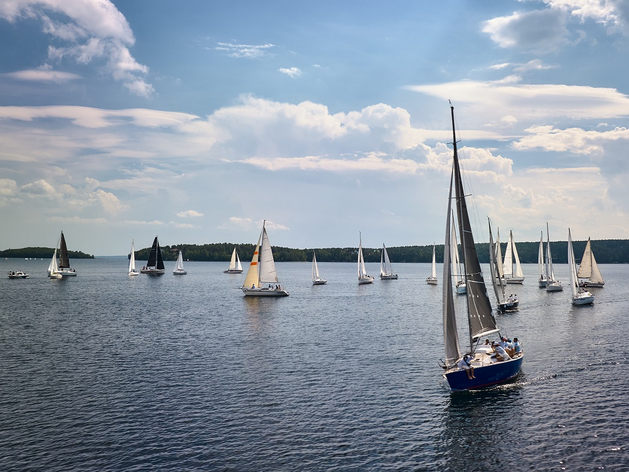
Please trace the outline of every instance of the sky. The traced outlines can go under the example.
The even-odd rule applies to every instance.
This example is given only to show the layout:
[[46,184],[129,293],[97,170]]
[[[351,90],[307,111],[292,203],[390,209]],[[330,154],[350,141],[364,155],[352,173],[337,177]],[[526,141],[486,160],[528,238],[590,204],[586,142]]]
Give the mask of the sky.
[[487,218],[506,235],[512,229],[516,241],[536,241],[549,222],[551,240],[566,240],[569,226],[574,239],[629,239],[629,159],[629,2],[620,0],[346,1],[216,1],[0,0],[0,221],[0,249],[33,246],[54,247],[63,229],[69,248],[101,256],[127,254],[133,238],[136,248],[148,247],[157,234],[161,244],[256,243],[264,219],[272,245],[300,248],[357,247],[360,231],[364,247],[443,244],[452,153],[450,100],[455,109],[458,145],[478,243],[488,241]]

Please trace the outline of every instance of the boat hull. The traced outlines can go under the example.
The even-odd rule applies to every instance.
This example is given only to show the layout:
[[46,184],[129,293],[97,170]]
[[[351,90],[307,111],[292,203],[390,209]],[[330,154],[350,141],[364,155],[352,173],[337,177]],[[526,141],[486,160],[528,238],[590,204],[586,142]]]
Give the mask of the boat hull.
[[596,282],[584,281],[579,281],[579,287],[590,288],[603,288],[604,286],[604,282],[600,283]]
[[133,270],[128,273],[129,276],[136,276],[140,275],[140,272],[136,270]]
[[398,279],[398,275],[396,274],[381,274],[380,276],[381,280],[396,280]]
[[514,301],[516,302],[510,302],[502,304],[498,304],[498,310],[501,312],[508,312],[517,310],[519,305],[519,301]]
[[323,279],[317,279],[312,281],[313,285],[323,285],[327,283],[327,280]]
[[572,300],[572,304],[576,306],[588,305],[593,304],[595,297],[591,294],[588,291],[587,294],[581,294],[573,297]]
[[264,288],[249,288],[241,287],[241,291],[242,290],[245,296],[268,297],[282,297],[289,296],[289,294],[286,290],[263,287]]
[[540,279],[538,282],[539,289],[540,288],[546,288],[547,286],[547,281],[544,279]]
[[434,278],[430,277],[426,279],[426,283],[430,285],[438,285],[438,281],[437,278]]
[[358,281],[359,285],[368,284],[369,284],[373,283],[374,279],[372,276],[367,276],[363,278],[359,278]]
[[506,283],[509,284],[523,284],[524,278],[525,277],[512,277],[510,278],[506,278]]
[[164,275],[165,273],[165,269],[147,268],[146,268],[139,271],[143,274],[152,275]]
[[239,274],[243,272],[243,270],[241,269],[227,269],[229,270],[225,270],[224,273],[231,274]]
[[560,284],[550,282],[552,283],[546,283],[546,291],[549,292],[558,292],[563,290],[563,286]]
[[186,275],[187,273],[187,271],[183,270],[174,270],[173,273],[173,275]]
[[516,377],[520,371],[523,360],[523,356],[503,362],[498,362],[475,368],[474,371],[475,378],[471,379],[468,378],[466,371],[462,370],[456,370],[444,373],[444,375],[453,391],[481,389],[509,381]]
[[77,272],[73,269],[62,269],[57,272],[63,277],[72,277],[77,276]]
[[467,293],[467,287],[464,283],[462,284],[457,284],[456,287],[456,292],[458,295],[462,295]]

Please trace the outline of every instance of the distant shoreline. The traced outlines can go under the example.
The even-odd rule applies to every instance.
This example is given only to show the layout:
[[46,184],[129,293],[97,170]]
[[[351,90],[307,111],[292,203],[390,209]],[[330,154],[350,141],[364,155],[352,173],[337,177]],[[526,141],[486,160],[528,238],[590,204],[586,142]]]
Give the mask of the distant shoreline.
[[[205,261],[226,262],[230,260],[232,250],[236,248],[242,262],[246,263],[251,259],[254,249],[254,244],[213,243],[201,245],[184,245],[162,246],[163,259],[167,261],[175,261],[179,250],[183,251],[184,259],[191,261]],[[301,249],[273,246],[274,259],[278,262],[303,262],[312,260],[313,251],[316,251],[318,262],[356,262],[357,247],[335,248],[309,248]],[[599,264],[629,264],[629,240],[591,240],[593,252]],[[431,262],[433,244],[421,246],[410,246],[386,247],[389,255],[393,263],[422,263]],[[8,249],[0,252],[0,257],[11,258],[38,258],[50,259],[55,248],[37,248]],[[539,242],[516,242],[521,264],[537,263]],[[567,263],[567,241],[554,241],[550,243],[553,256],[553,263]],[[365,262],[380,262],[381,248],[363,248]],[[478,243],[476,247],[481,263],[489,263],[488,243]],[[577,263],[581,260],[586,241],[574,241],[573,245]],[[94,255],[87,254],[80,251],[69,251],[69,259],[95,259]],[[150,248],[136,250],[136,260],[147,260]],[[437,261],[443,261],[443,245],[435,245]],[[122,256],[95,256],[97,257],[120,257]]]

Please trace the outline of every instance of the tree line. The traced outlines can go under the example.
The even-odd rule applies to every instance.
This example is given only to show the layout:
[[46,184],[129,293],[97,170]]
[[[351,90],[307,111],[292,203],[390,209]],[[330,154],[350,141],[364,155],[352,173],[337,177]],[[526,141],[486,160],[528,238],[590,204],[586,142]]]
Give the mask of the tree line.
[[[182,250],[184,259],[194,261],[229,261],[234,248],[236,248],[242,262],[246,263],[251,260],[256,245],[252,244],[213,243],[201,245],[185,244],[169,246],[162,246],[162,254],[165,261],[176,261],[178,251]],[[316,251],[318,262],[356,262],[358,247],[334,248],[311,248],[299,249],[273,246],[274,259],[279,262],[300,262],[312,260],[313,249]],[[629,263],[629,240],[597,240],[591,242],[592,249],[598,262],[603,264],[616,263]],[[386,248],[392,262],[428,263],[432,260],[432,245],[424,246],[405,246]],[[28,258],[51,258],[55,248],[28,247],[19,249],[8,249],[0,252],[1,257]],[[521,263],[537,263],[539,242],[520,242],[516,244]],[[567,241],[556,241],[550,243],[554,263],[567,263]],[[366,262],[380,262],[381,248],[362,248]],[[481,263],[489,263],[488,243],[477,243],[476,248]],[[586,241],[572,241],[577,262],[581,260]],[[69,259],[92,258],[95,256],[79,251],[69,251]],[[151,248],[144,248],[136,251],[136,259],[140,261],[147,260]],[[435,245],[437,262],[443,260],[443,245]],[[503,255],[507,244],[502,242],[501,246]]]

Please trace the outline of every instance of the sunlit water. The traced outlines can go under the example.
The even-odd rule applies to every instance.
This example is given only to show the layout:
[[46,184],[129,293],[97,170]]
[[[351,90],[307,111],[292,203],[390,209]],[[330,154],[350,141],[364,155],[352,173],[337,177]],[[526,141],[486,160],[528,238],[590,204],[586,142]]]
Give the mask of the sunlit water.
[[[321,275],[329,280],[328,285],[311,287],[309,263],[280,263],[277,270],[291,297],[279,299],[245,298],[238,288],[245,276],[222,274],[228,263],[187,263],[188,275],[176,277],[169,271],[163,277],[127,277],[124,257],[71,261],[80,274],[75,279],[58,281],[45,278],[48,261],[0,260],[0,275],[19,268],[31,274],[30,280],[0,279],[0,471],[208,470],[217,471],[514,470],[629,470],[628,371],[629,265],[600,266],[607,286],[595,290],[595,306],[573,308],[568,291],[550,294],[536,287],[537,266],[526,265],[524,286],[512,286],[522,300],[519,313],[497,316],[504,333],[522,339],[526,354],[523,372],[516,383],[480,392],[450,393],[437,362],[443,357],[440,267],[438,287],[425,285],[429,264],[393,264],[401,278],[358,287],[355,264],[319,263]],[[558,265],[555,270],[567,286],[567,266]],[[467,340],[466,323],[460,319],[460,339]],[[377,276],[378,266],[368,263],[368,271]]]

